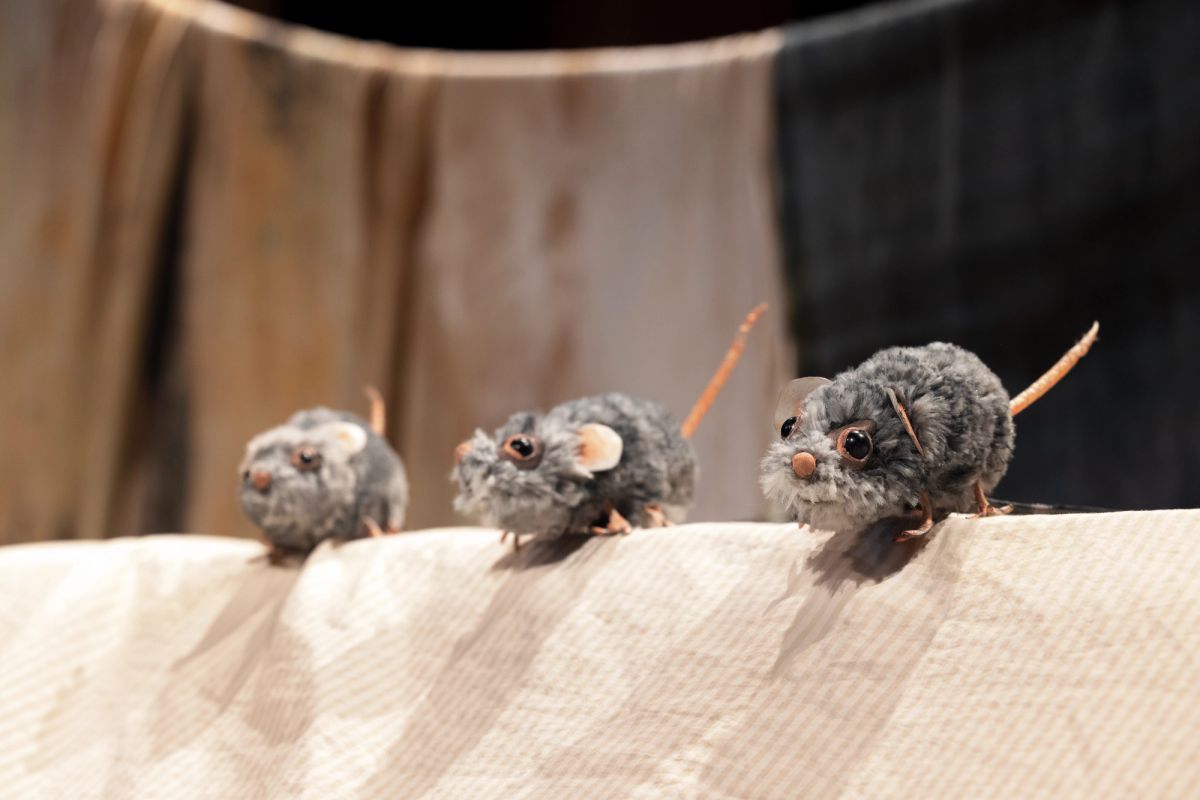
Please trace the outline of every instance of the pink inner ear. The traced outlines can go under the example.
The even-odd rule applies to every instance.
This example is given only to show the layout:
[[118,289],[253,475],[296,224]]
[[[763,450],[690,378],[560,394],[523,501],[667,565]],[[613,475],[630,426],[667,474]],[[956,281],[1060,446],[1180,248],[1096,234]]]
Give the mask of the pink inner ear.
[[580,444],[579,459],[579,466],[591,472],[603,471],[614,468],[619,462],[623,451],[623,442],[619,434],[606,425],[593,423],[581,426],[578,430]]

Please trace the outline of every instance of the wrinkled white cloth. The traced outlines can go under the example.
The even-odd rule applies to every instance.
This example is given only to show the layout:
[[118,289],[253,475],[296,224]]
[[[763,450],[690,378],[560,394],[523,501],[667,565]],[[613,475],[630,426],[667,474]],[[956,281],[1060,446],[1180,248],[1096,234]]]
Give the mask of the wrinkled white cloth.
[[254,542],[192,535],[0,548],[0,793],[9,798],[168,797],[789,797],[1183,797],[1200,785],[1200,511],[949,520],[926,541],[897,547],[884,537],[828,536],[787,525],[701,524],[613,537],[530,544],[514,555],[491,530],[435,530],[321,548],[301,567],[268,567]]

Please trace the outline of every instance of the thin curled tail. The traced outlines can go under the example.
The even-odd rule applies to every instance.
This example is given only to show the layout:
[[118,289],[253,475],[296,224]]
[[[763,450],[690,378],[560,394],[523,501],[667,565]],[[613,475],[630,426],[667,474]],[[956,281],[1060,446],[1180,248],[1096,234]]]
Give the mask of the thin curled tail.
[[739,327],[734,340],[721,363],[701,395],[691,410],[681,427],[683,437],[690,439],[701,421],[714,402],[739,360],[745,347],[747,335],[758,319],[767,309],[766,303],[761,303],[748,314]]
[[1010,401],[1010,415],[1015,416],[1038,400],[1059,382],[1087,353],[1098,336],[1099,326],[1098,322],[1094,322],[1088,332],[1047,371],[1027,388]]
[[384,436],[386,428],[386,407],[381,393],[373,385],[365,385],[363,390],[370,403],[369,422],[371,430],[380,436]]

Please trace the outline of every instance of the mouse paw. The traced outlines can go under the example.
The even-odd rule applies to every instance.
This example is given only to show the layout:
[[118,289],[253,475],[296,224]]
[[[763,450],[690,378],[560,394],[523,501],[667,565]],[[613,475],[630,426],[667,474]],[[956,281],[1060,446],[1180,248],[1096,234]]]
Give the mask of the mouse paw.
[[667,527],[674,525],[666,516],[660,504],[656,503],[645,504],[644,511],[651,523],[651,527]]
[[520,534],[515,532],[506,531],[502,531],[500,537],[500,543],[504,544],[510,534],[513,538],[513,552],[519,551],[521,547]]
[[977,482],[974,489],[976,502],[978,506],[978,512],[969,516],[968,519],[976,519],[986,517],[1009,514],[1014,508],[1010,505],[999,507],[991,505],[985,494],[982,484]]
[[906,542],[910,540],[924,535],[934,526],[932,501],[927,493],[923,493],[921,497],[920,507],[919,509],[922,520],[921,524],[916,528],[902,531],[896,535],[894,541],[898,543]]
[[272,566],[283,566],[288,560],[290,554],[285,551],[280,549],[272,544],[268,548],[264,555],[268,563]]
[[375,520],[368,516],[364,516],[362,519],[363,526],[366,528],[368,536],[371,538],[376,538],[384,535],[383,531]]
[[902,543],[924,536],[932,527],[931,520],[928,524],[924,523],[918,528],[902,531],[894,537],[894,542],[898,543]]
[[998,507],[988,504],[986,507],[975,513],[966,515],[966,519],[977,519],[995,516],[1002,516],[1010,513],[1014,510],[1012,505],[1007,505]]
[[598,535],[626,534],[632,531],[632,527],[628,520],[623,517],[615,507],[610,506],[608,510],[608,517],[607,522],[604,526],[594,525],[590,528],[591,533]]

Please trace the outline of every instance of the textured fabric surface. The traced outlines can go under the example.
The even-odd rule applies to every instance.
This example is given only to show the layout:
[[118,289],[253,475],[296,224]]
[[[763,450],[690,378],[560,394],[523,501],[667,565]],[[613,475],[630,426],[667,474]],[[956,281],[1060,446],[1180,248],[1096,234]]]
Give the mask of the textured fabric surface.
[[1018,419],[1016,456],[999,492],[1017,499],[1121,508],[1188,507],[1200,504],[1200,431],[1192,398],[1200,388],[1193,350],[1200,337],[1200,225],[1200,10],[1193,0],[916,0],[905,0],[786,29],[776,71],[783,238],[788,274],[796,296],[794,327],[802,344],[800,374],[827,375],[854,366],[881,347],[949,341],[977,352],[1014,395],[1035,379],[1096,320],[1101,321],[1100,342],[1067,380]]
[[[183,0],[0,0],[0,369],[6,377],[0,398],[0,542],[184,529],[253,533],[235,505],[236,468],[248,438],[318,403],[364,413],[363,383],[378,385],[390,404],[389,437],[406,462],[415,497],[408,519],[412,527],[463,522],[450,510],[452,449],[479,425],[491,430],[511,414],[603,391],[622,391],[662,402],[682,419],[696,400],[745,314],[760,301],[782,298],[774,214],[771,67],[780,39],[777,31],[672,47],[497,55],[403,50],[279,24],[220,3]],[[782,305],[756,327],[745,358],[694,440],[704,466],[699,517],[756,518],[763,511],[751,466],[771,435],[764,421],[792,362]]]
[[711,524],[530,546],[514,556],[488,530],[437,530],[319,549],[301,570],[249,562],[261,549],[251,542],[197,536],[19,546],[0,550],[0,775],[5,797],[797,797],[1185,797],[1200,782],[1200,547],[1200,511],[949,520],[926,541],[895,547],[883,536],[828,536],[781,525]]

